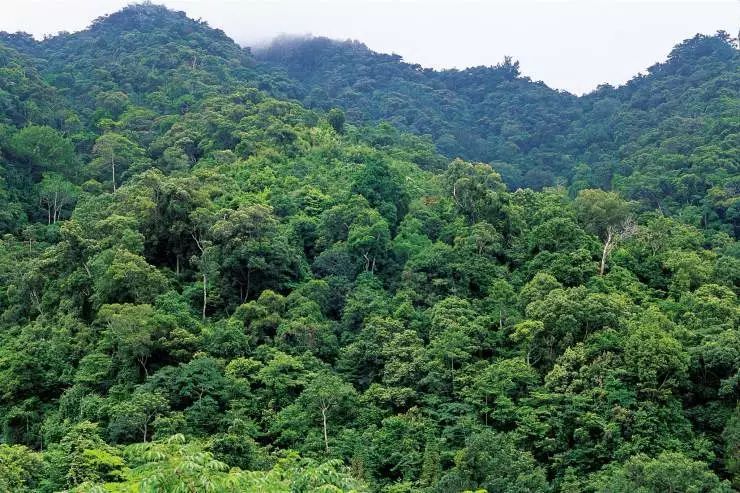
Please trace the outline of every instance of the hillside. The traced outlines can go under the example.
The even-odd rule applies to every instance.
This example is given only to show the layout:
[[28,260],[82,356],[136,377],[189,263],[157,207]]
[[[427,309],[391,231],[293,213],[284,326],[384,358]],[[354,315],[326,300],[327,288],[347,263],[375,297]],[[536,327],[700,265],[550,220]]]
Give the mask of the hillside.
[[[0,36],[0,492],[381,492],[614,493],[684,491],[728,493],[740,487],[740,333],[738,221],[737,50],[723,35],[690,39],[676,47],[667,61],[621,88],[604,87],[580,99],[526,79],[511,59],[496,67],[453,72],[430,72],[354,44],[319,40],[281,45],[255,57],[217,29],[147,2],[95,20],[88,29],[36,41],[21,33]],[[568,186],[521,188],[511,186],[562,179]],[[451,158],[457,146],[466,158],[490,160],[491,164]]]
[[399,56],[374,53],[359,42],[339,42],[321,38],[279,40],[256,54],[258,59],[300,83],[299,98],[308,106],[325,110],[335,105],[344,109],[349,122],[360,123],[387,121],[404,130],[431,136],[441,154],[492,163],[511,187],[541,187],[565,182],[574,191],[589,187],[613,188],[630,198],[642,201],[648,209],[658,207],[675,213],[687,204],[692,206],[691,218],[685,218],[698,225],[726,225],[737,234],[737,192],[738,158],[734,154],[739,136],[737,127],[740,87],[739,54],[736,46],[725,33],[710,36],[699,35],[676,46],[664,63],[657,64],[622,87],[603,86],[581,98],[551,89],[520,74],[519,65],[508,58],[499,66],[437,71],[402,62]]
[[[323,38],[294,39],[284,38],[257,52],[257,59],[272,67],[284,70],[288,77],[299,82],[301,100],[308,106],[327,110],[333,106],[343,107],[349,121],[356,123],[386,121],[411,132],[431,135],[441,152],[449,156],[486,161],[514,162],[520,155],[528,155],[532,163],[544,166],[556,140],[561,140],[580,112],[576,98],[566,93],[560,93],[520,75],[518,63],[508,59],[496,67],[477,67],[464,70],[435,71],[403,62],[400,56],[375,53],[359,42],[339,42]],[[567,166],[563,160],[568,156],[558,156],[557,161],[550,164],[558,170]]]

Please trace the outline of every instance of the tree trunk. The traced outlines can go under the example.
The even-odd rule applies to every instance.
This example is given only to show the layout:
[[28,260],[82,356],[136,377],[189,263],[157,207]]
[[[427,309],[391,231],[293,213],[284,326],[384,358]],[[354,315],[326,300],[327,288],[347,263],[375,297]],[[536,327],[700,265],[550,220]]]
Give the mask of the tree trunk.
[[602,276],[604,275],[605,267],[607,258],[610,252],[612,245],[613,236],[611,230],[608,230],[606,239],[604,244],[600,266],[599,275]]
[[206,317],[207,294],[207,276],[205,272],[203,272],[203,299],[202,316],[202,320],[205,321]]
[[485,426],[488,426],[488,416],[489,412],[488,405],[488,395],[486,392],[485,397]]
[[325,452],[328,453],[329,451],[328,441],[327,424],[327,415],[326,417],[327,406],[323,405],[322,405],[321,409],[322,413],[323,427],[323,431],[325,447]]
[[116,186],[115,165],[115,156],[113,151],[111,151],[111,162],[112,172],[113,190],[114,194],[116,191]]
[[149,374],[146,365],[148,357],[144,356],[136,358],[138,361],[145,373],[145,378],[149,379],[148,378]]
[[53,222],[56,223],[60,218],[62,208],[65,202],[61,197],[57,198],[57,194],[55,192],[54,215]]
[[452,393],[454,393],[454,380],[455,376],[454,361],[454,357],[451,357],[451,385]]

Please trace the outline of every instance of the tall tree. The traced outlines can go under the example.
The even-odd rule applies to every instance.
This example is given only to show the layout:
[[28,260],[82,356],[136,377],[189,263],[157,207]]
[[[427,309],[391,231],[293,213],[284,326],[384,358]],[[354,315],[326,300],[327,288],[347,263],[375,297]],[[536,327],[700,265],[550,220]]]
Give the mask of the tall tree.
[[104,180],[112,184],[112,189],[114,193],[120,183],[125,179],[129,170],[136,171],[143,171],[150,161],[141,147],[123,135],[113,132],[108,132],[97,138],[92,150],[92,160],[90,164],[93,172],[100,177],[105,176]]

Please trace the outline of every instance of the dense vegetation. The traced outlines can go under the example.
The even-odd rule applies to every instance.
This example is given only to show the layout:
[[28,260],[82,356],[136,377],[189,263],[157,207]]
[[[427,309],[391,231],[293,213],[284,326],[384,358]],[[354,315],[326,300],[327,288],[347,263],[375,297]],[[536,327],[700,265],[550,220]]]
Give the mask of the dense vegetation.
[[[521,77],[515,63],[460,72],[428,72],[356,45],[323,41],[273,48],[267,66],[218,31],[160,7],[144,3],[98,20],[86,31],[36,41],[24,34],[0,34],[0,204],[0,491],[197,491],[568,492],[728,492],[740,487],[740,334],[738,220],[738,54],[727,36],[696,37],[677,46],[667,61],[621,88],[604,87],[580,99]],[[568,181],[538,190],[513,188],[511,184],[547,185],[556,176]],[[446,158],[442,152],[493,161],[492,165]],[[289,70],[273,71],[278,58]]]
[[622,87],[603,86],[581,98],[553,90],[520,75],[518,63],[509,58],[497,66],[438,71],[403,63],[399,56],[374,53],[358,42],[337,42],[322,38],[282,40],[259,52],[257,56],[300,82],[294,95],[313,108],[328,109],[332,106],[342,107],[351,123],[386,121],[402,129],[431,136],[442,154],[492,163],[511,187],[529,186],[536,189],[556,184],[572,185],[576,189],[591,187],[616,189],[627,198],[643,201],[650,210],[659,207],[674,214],[684,214],[683,220],[702,227],[722,222],[738,227],[737,183],[738,95],[740,91],[739,53],[726,34],[721,32],[714,36],[698,36],[675,47],[665,63],[657,64]]

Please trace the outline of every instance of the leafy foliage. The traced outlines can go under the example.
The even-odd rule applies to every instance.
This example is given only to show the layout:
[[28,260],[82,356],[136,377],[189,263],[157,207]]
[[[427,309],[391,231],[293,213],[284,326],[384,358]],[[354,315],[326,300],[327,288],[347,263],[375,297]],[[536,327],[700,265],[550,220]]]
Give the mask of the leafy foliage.
[[[500,66],[439,73],[404,64],[397,57],[373,54],[360,45],[317,40],[275,45],[257,61],[219,31],[147,2],[97,20],[86,31],[36,41],[20,33],[0,38],[0,491],[126,491],[405,492],[492,491],[513,492],[729,491],[739,486],[740,309],[737,300],[740,266],[737,242],[737,51],[728,36],[696,37],[677,46],[667,61],[620,88],[603,87],[579,99],[530,82],[508,58]],[[440,156],[441,151],[489,163]],[[298,96],[318,112],[287,98]]]
[[390,122],[399,128],[430,137],[443,155],[490,162],[512,188],[523,186],[535,188],[567,183],[572,193],[589,188],[616,189],[627,198],[639,201],[643,208],[681,214],[687,222],[704,227],[715,227],[737,234],[737,171],[738,52],[736,42],[722,31],[713,36],[699,35],[676,46],[665,61],[649,68],[646,75],[638,75],[622,87],[601,86],[581,98],[553,90],[520,74],[519,64],[508,57],[497,66],[438,71],[403,62],[400,56],[380,54],[355,41],[338,42],[323,38],[282,38],[256,53],[258,59],[297,81],[296,95],[308,106],[326,110],[336,105],[344,110],[349,123]]

